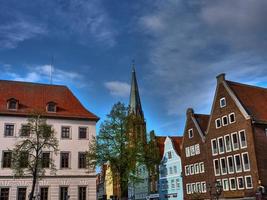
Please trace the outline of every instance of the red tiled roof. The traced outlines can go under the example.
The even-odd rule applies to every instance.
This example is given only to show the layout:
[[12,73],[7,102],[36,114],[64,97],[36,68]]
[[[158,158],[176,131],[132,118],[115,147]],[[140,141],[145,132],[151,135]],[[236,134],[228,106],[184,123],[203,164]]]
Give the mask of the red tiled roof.
[[201,114],[194,114],[194,116],[199,126],[203,133],[204,135],[207,128],[209,121],[209,115]]
[[267,89],[259,87],[243,84],[230,81],[226,81],[227,83],[235,94],[244,108],[248,113],[248,114],[252,116],[254,120],[263,121],[267,122],[267,105],[266,107],[267,99]]
[[179,136],[173,136],[169,137],[171,138],[175,149],[179,156],[181,156],[181,146],[183,137]]
[[162,159],[164,152],[164,144],[166,137],[167,136],[156,136],[156,138],[157,144],[160,152],[160,156]]
[[[0,114],[15,115],[22,115],[22,116],[31,114],[36,111],[41,112],[47,117],[73,118],[84,119],[98,121],[98,117],[86,109],[66,86],[54,85],[42,84],[25,82],[11,81],[0,80]],[[7,109],[7,100],[11,99],[13,98],[19,101],[19,106],[17,110],[13,111]],[[46,112],[46,107],[48,102],[55,102],[57,106],[57,112],[53,113]]]

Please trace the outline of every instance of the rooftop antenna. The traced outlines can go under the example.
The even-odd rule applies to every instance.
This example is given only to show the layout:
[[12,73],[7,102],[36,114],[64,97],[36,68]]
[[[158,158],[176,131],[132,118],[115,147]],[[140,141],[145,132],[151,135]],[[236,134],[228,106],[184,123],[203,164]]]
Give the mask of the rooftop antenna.
[[52,55],[50,69],[50,83],[52,86],[53,82],[53,78],[52,80],[53,76],[52,78],[53,72],[54,58],[54,56]]
[[132,59],[132,71],[135,71],[135,61],[136,60]]

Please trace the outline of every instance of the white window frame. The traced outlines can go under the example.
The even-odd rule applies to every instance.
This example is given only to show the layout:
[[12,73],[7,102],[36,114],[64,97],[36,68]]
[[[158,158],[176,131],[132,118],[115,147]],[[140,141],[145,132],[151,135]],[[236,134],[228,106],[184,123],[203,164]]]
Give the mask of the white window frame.
[[[215,121],[215,125],[216,129],[218,129],[222,127],[222,125],[221,118],[217,118]],[[220,121],[220,126],[217,126],[217,121]]]
[[[228,116],[226,114],[224,117],[223,115],[221,122],[222,120],[222,125],[225,126],[227,126],[229,124],[228,120]],[[226,119],[226,123],[225,124],[224,119]]]
[[190,157],[190,147],[186,147],[185,149],[186,155],[186,157]]
[[196,163],[194,164],[195,174],[199,174],[200,173],[199,164],[200,163]]
[[[221,175],[226,175],[227,173],[227,163],[225,157],[221,157],[220,160],[220,164],[219,162],[220,165]],[[226,172],[223,172],[222,164],[222,160],[226,161],[225,162],[225,166]]]
[[194,136],[193,129],[192,128],[188,130],[188,135],[189,139],[193,138]]
[[[253,188],[253,184],[252,177],[253,176],[249,175],[244,177],[245,181],[245,185],[246,189],[252,189]],[[251,182],[251,187],[248,187],[247,184],[247,178],[249,178],[250,176]]]
[[[232,150],[234,151],[239,150],[240,145],[239,142],[238,133],[236,132],[235,132],[231,133]],[[236,135],[237,137],[237,142],[238,146],[236,149],[234,145],[233,135]]]
[[[225,151],[225,149],[223,137],[218,137],[217,140],[217,142],[219,154],[223,154]],[[222,141],[223,149],[221,152],[219,140],[221,139]]]
[[[230,125],[231,124],[232,124],[236,122],[236,120],[235,113],[233,112],[228,115],[229,117],[229,121],[228,119]],[[231,115],[235,116],[234,117],[234,121],[231,121]]]
[[[212,153],[213,156],[218,155],[219,150],[218,147],[217,140],[216,139],[212,139],[211,141],[211,145]],[[215,141],[217,152],[215,153],[214,151],[213,142]]]
[[[236,180],[237,184],[237,186],[238,190],[242,190],[245,189],[245,184],[244,177],[242,176],[240,176],[236,178],[237,182]],[[240,188],[239,185],[239,181],[237,180],[242,179],[243,181],[243,188]]]
[[206,186],[206,182],[204,181],[202,182],[201,183],[201,191],[202,193],[206,193],[207,191]]
[[[223,179],[222,180],[223,191],[229,191],[229,182],[227,178]],[[226,188],[225,185],[225,181],[227,181]]]
[[195,174],[194,164],[189,165],[190,167],[190,174],[193,175]]
[[195,156],[196,155],[195,152],[196,154],[195,150],[195,146],[193,145],[191,146],[190,147],[190,154],[191,156]]
[[195,155],[199,155],[200,153],[200,146],[201,145],[197,144],[195,146]]
[[[248,148],[247,147],[247,141],[246,132],[243,128],[243,130],[240,130],[238,133],[239,141],[240,145],[240,149]],[[243,146],[242,145],[241,136],[240,138],[241,132],[244,132],[244,135],[246,144]]]
[[[243,152],[241,155],[242,159],[243,171],[250,171],[251,167],[250,166],[250,160],[248,152]],[[248,161],[248,163],[249,169],[245,169],[244,157],[242,156],[247,155]]]
[[[229,178],[229,182],[230,190],[235,191],[233,190],[237,190],[237,183],[236,178]],[[235,182],[235,188],[232,188],[231,180],[234,180]]]
[[[190,168],[189,165],[186,165],[185,168],[185,174],[186,176],[190,175]],[[187,170],[188,168],[189,170]]]
[[192,186],[191,185],[192,189],[192,193],[195,193],[196,191],[196,184],[194,183],[191,184]]
[[204,162],[201,162],[199,163],[200,173],[204,173],[205,171]]
[[[231,136],[228,134],[224,136],[224,142],[225,148],[225,152],[231,152],[232,151],[232,147]],[[230,149],[227,148],[226,140],[227,141],[226,139],[228,136],[229,140]]]
[[[240,154],[235,154],[234,157],[235,171],[237,173],[243,172],[242,171],[242,162]],[[240,159],[240,162],[241,170],[238,171],[237,169],[236,158],[238,155]]]
[[[221,98],[220,99],[220,108],[226,107],[226,101],[225,97]],[[225,105],[222,104],[222,103],[224,99]]]
[[[229,174],[233,174],[235,171],[235,165],[233,156],[231,155],[232,156],[227,156],[226,160],[227,160],[228,175]],[[233,168],[233,171],[230,171],[229,160],[230,157],[232,160],[233,167],[232,165]]]
[[220,172],[220,161],[217,159],[213,159],[213,164],[214,172],[215,176],[220,176],[221,172],[217,173],[216,172],[216,167],[215,162],[218,161],[218,166],[219,164],[218,168]]
[[186,184],[186,186],[187,194],[191,194],[192,189],[191,188],[191,184]]

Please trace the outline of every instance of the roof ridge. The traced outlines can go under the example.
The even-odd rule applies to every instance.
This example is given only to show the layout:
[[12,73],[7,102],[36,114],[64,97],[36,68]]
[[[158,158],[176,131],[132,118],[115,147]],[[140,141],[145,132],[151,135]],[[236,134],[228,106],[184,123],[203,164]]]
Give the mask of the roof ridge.
[[10,80],[6,80],[2,79],[1,81],[0,79],[0,82],[5,82],[18,83],[32,85],[38,85],[49,86],[64,87],[69,88],[65,85],[54,84],[42,83],[32,82],[26,81],[22,81]]
[[254,88],[258,89],[267,90],[267,88],[253,85],[251,85],[243,83],[236,82],[232,81],[226,80],[226,82],[232,84],[230,83],[243,86],[248,87]]

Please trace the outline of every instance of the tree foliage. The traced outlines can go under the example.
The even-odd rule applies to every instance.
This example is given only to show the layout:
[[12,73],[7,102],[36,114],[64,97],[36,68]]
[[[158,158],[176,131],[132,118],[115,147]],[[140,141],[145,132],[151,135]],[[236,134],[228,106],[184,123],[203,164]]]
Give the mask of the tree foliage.
[[[28,123],[25,125],[28,127],[29,135],[26,137],[21,137],[17,143],[12,151],[12,166],[15,176],[22,177],[20,176],[28,175],[32,176],[32,187],[29,200],[33,199],[34,192],[36,183],[38,179],[43,177],[45,173],[45,169],[42,162],[43,161],[42,157],[42,153],[45,151],[53,152],[56,154],[58,150],[58,141],[55,135],[53,128],[46,123],[46,119],[40,114],[34,114],[28,119]],[[51,155],[49,159],[50,169],[49,167],[51,173],[55,173],[56,169]],[[21,132],[26,130],[20,130]]]

